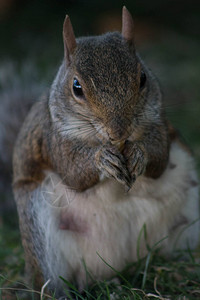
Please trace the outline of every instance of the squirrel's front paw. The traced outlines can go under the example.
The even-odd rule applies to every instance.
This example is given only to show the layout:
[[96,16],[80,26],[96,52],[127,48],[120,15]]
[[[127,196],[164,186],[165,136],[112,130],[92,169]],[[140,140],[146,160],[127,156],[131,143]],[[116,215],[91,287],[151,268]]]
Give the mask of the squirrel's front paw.
[[147,162],[147,155],[145,150],[142,144],[138,142],[125,141],[125,146],[123,152],[123,153],[127,166],[128,169],[132,179],[132,184],[136,179],[137,177],[144,173],[146,168]]
[[96,165],[100,172],[106,176],[107,177],[112,177],[116,179],[119,182],[124,185],[129,189],[131,186],[131,177],[126,165],[125,159],[124,158],[121,154],[117,148],[109,144],[107,144],[103,146],[96,152],[95,159]]

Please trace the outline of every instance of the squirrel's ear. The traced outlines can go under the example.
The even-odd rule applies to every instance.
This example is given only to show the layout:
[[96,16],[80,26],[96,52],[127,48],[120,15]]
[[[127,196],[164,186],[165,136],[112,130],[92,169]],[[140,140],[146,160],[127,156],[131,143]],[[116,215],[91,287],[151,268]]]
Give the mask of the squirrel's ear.
[[63,33],[64,49],[64,53],[67,64],[69,64],[71,60],[71,55],[73,54],[77,44],[76,43],[75,37],[72,25],[70,19],[68,15],[66,15],[63,26]]
[[134,43],[134,24],[133,19],[130,13],[125,6],[123,6],[122,13],[122,35],[125,40],[131,45],[135,44]]

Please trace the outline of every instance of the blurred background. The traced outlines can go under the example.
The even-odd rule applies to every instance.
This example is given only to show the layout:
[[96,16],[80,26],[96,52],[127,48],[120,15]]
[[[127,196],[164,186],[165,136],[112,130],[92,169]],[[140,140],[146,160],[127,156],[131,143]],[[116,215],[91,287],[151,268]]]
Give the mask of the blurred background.
[[62,27],[66,13],[70,15],[76,37],[86,35],[101,34],[107,31],[121,30],[121,14],[122,6],[126,5],[134,17],[135,29],[135,38],[137,49],[146,63],[153,71],[159,80],[163,93],[167,114],[174,126],[180,130],[184,139],[192,148],[196,158],[198,171],[200,176],[200,33],[200,7],[198,0],[150,0],[123,0],[29,0],[0,0],[0,244],[5,245],[0,248],[0,272],[13,258],[13,243],[19,244],[19,237],[16,213],[11,213],[12,204],[11,183],[12,174],[11,163],[12,150],[17,130],[20,124],[16,118],[16,114],[21,113],[23,119],[30,104],[49,87],[55,75],[63,56]]

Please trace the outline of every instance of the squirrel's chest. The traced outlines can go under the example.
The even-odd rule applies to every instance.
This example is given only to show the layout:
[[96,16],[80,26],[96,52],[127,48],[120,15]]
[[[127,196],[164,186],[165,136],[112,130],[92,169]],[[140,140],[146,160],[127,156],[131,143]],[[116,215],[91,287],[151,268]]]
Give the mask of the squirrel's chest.
[[[111,180],[107,180],[82,193],[78,193],[70,190],[61,182],[59,177],[54,173],[48,173],[46,178],[41,187],[36,191],[37,195],[32,203],[31,214],[37,216],[35,222],[35,227],[38,232],[38,236],[42,237],[44,244],[46,256],[45,255],[46,263],[43,258],[41,263],[46,265],[56,257],[58,259],[54,272],[63,276],[70,274],[77,268],[82,268],[82,259],[86,262],[87,266],[95,272],[96,276],[100,276],[105,268],[104,264],[97,254],[101,256],[114,267],[125,264],[125,261],[134,255],[134,251],[130,236],[136,240],[140,229],[142,225],[136,222],[137,208],[134,213],[134,202],[130,195],[124,193],[123,188]],[[110,272],[109,269],[106,274]]]
[[108,223],[115,223],[117,227],[120,225],[121,219],[125,218],[132,204],[130,199],[130,195],[126,194],[122,186],[111,180],[106,179],[106,180],[98,184],[94,187],[84,192],[80,193],[70,189],[65,185],[62,182],[56,174],[52,172],[48,172],[38,192],[42,198],[40,202],[40,218],[43,219],[42,214],[49,215],[49,219],[54,221],[54,225],[61,234],[69,233],[74,234],[76,238],[96,236],[97,231],[103,231],[104,227],[108,227],[105,231],[110,227]]

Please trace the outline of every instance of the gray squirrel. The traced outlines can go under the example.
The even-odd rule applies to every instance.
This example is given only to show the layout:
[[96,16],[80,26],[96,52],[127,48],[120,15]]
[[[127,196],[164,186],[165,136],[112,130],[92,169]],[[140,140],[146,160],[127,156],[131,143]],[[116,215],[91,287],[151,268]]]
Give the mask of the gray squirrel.
[[[22,241],[25,253],[27,279],[31,281],[34,277],[36,286],[40,288],[47,281],[50,290],[56,290],[56,295],[63,296],[63,288],[60,276],[76,283],[81,291],[86,283],[85,264],[94,279],[107,279],[113,275],[113,270],[105,264],[104,260],[119,272],[129,263],[137,260],[137,249],[138,236],[145,224],[147,232],[146,241],[144,235],[140,240],[140,256],[144,257],[148,251],[146,245],[152,246],[163,239],[160,252],[167,255],[171,254],[175,243],[182,250],[189,244],[192,249],[197,245],[199,236],[199,223],[194,221],[199,218],[197,176],[192,155],[185,145],[180,140],[176,132],[166,119],[158,82],[136,52],[134,41],[133,19],[127,9],[123,6],[122,19],[122,32],[107,33],[103,35],[75,39],[70,19],[66,16],[63,27],[64,59],[53,82],[48,96],[35,103],[27,116],[16,141],[13,158],[13,189],[18,211]],[[189,227],[180,235],[185,225]]]

